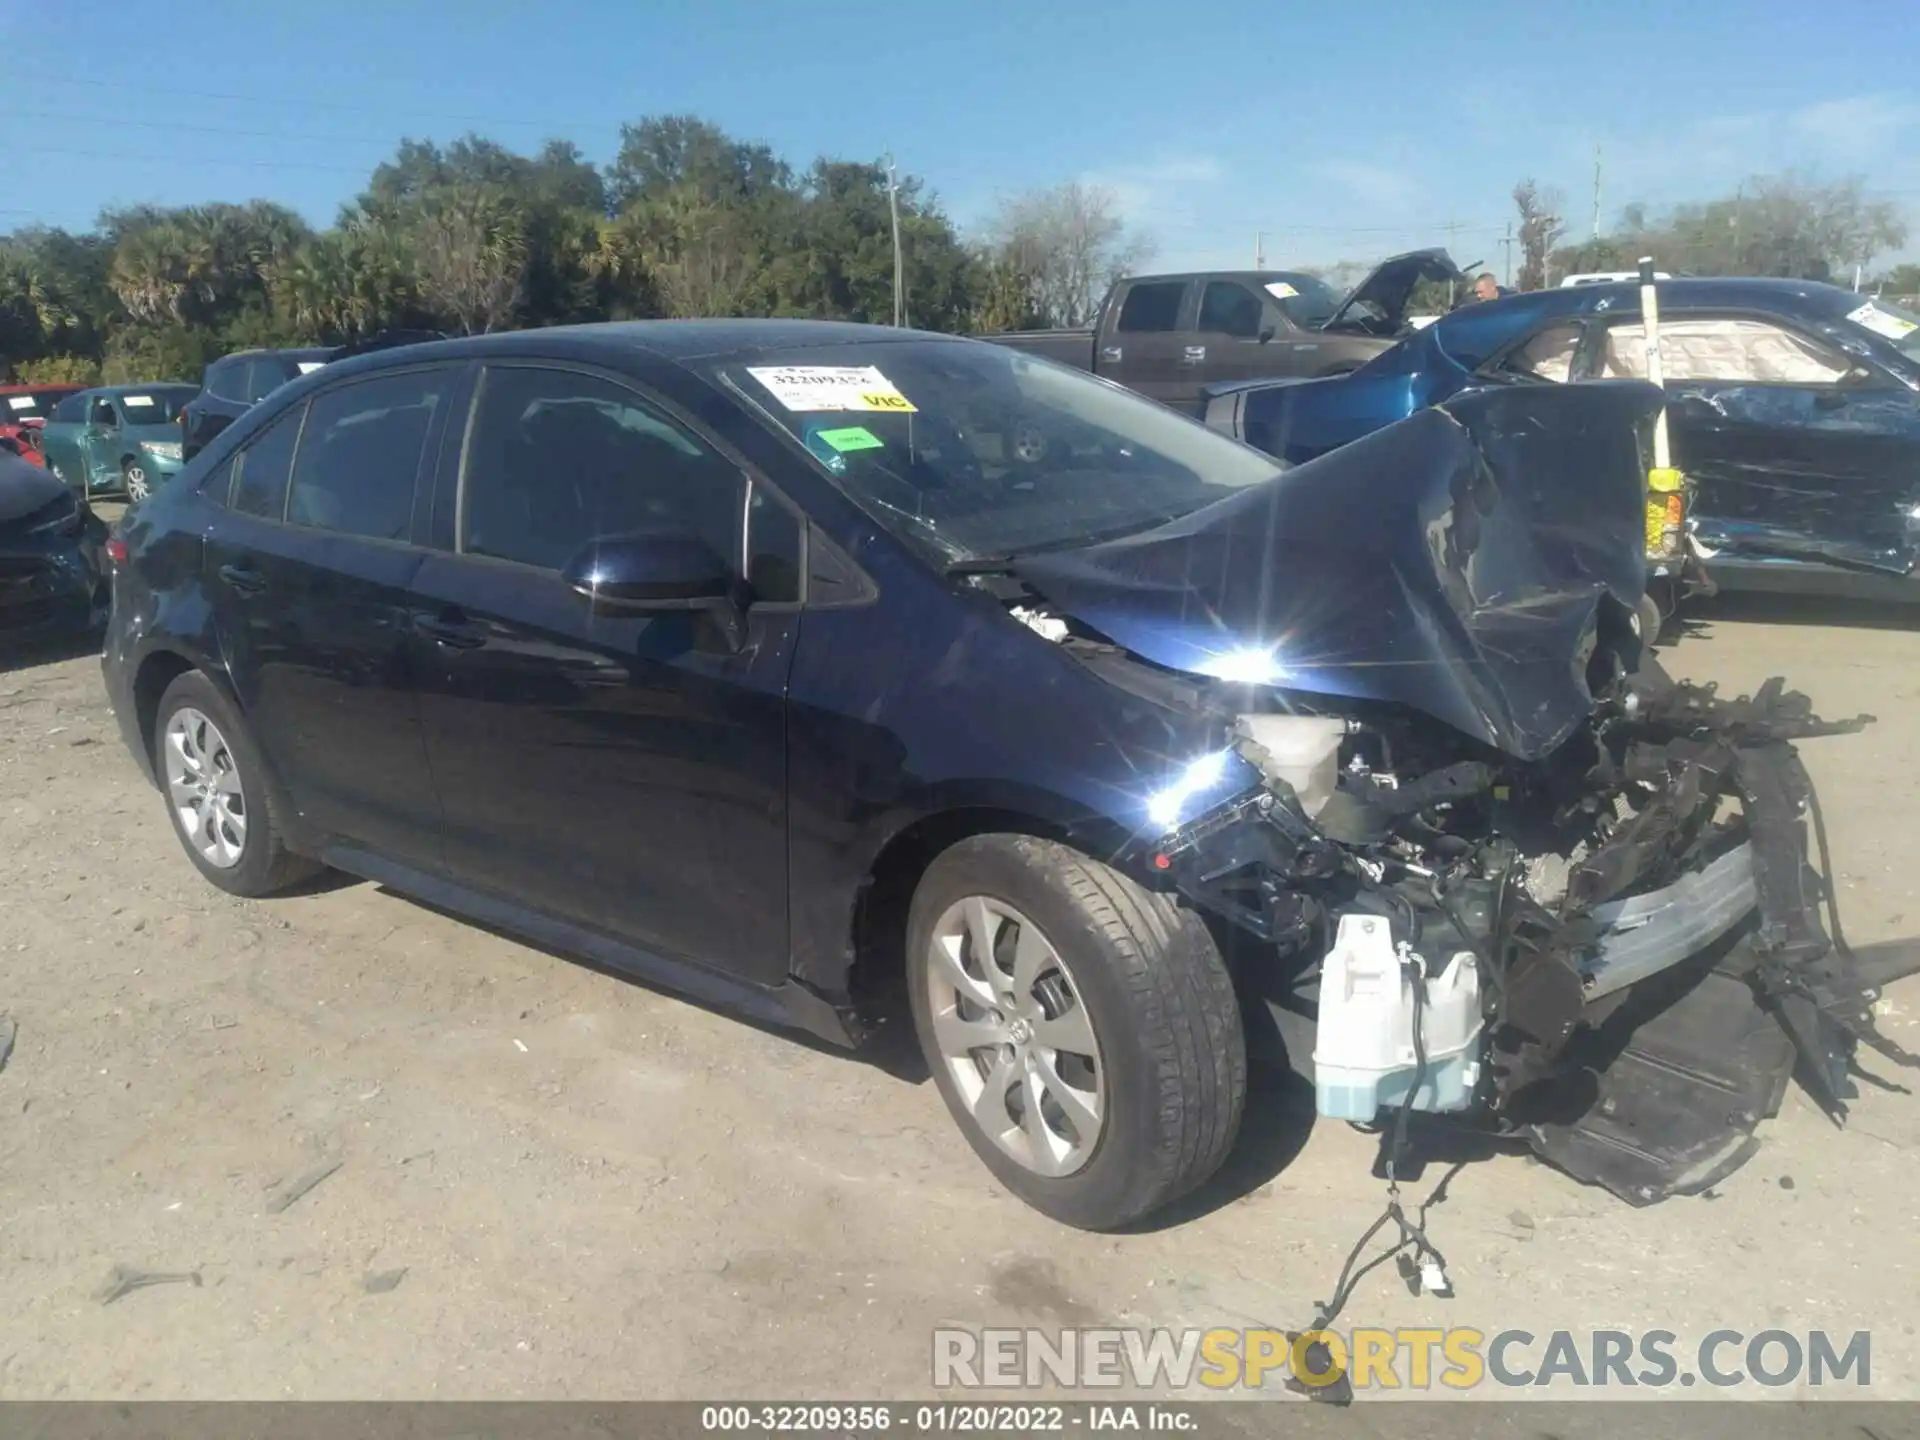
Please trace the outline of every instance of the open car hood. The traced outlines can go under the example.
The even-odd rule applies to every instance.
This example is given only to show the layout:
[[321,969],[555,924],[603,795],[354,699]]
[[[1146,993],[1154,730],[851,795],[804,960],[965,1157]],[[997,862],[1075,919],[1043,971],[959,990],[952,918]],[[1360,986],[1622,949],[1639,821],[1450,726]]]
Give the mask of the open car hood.
[[1623,626],[1645,590],[1644,477],[1640,433],[1662,403],[1658,389],[1635,381],[1575,386],[1486,389],[1461,395],[1170,524],[1121,540],[1018,559],[1009,568],[1052,607],[1159,666],[1298,692],[1406,705],[1524,760],[1547,754],[1585,722],[1594,705],[1585,674],[1603,610],[1615,600]]
[[1394,256],[1382,262],[1355,287],[1320,328],[1324,330],[1337,330],[1355,322],[1357,306],[1367,304],[1377,307],[1386,318],[1381,326],[1368,325],[1368,329],[1390,334],[1400,330],[1414,289],[1423,280],[1461,280],[1465,277],[1445,249],[1429,248]]

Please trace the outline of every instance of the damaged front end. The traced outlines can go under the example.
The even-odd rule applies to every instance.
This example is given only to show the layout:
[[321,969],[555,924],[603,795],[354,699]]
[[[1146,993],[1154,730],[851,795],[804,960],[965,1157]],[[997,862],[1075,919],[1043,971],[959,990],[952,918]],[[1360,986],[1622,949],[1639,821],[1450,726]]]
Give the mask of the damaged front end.
[[1392,1105],[1430,1111],[1476,1110],[1569,1172],[1639,1205],[1700,1190],[1736,1168],[1755,1150],[1754,1127],[1775,1110],[1795,1062],[1816,1100],[1841,1119],[1857,1044],[1907,1059],[1873,1028],[1873,992],[1822,921],[1829,886],[1809,863],[1807,821],[1814,794],[1793,740],[1859,730],[1867,717],[1829,724],[1775,680],[1750,699],[1724,700],[1707,687],[1625,678],[1597,705],[1591,729],[1540,762],[1450,757],[1416,726],[1264,712],[1241,716],[1232,752],[1259,772],[1259,786],[1169,832],[1149,860],[1195,903],[1274,946],[1294,994],[1317,1012],[1313,1070],[1322,1114],[1367,1123]]
[[1835,1120],[1844,1116],[1857,1046],[1916,1063],[1874,1029],[1874,985],[1829,925],[1832,889],[1817,801],[1794,741],[1861,730],[1872,717],[1826,722],[1778,679],[1738,700],[1663,676],[1630,624],[1644,581],[1644,467],[1634,436],[1659,395],[1642,386],[1470,394],[1287,473],[1279,482],[1149,534],[1021,564],[1017,573],[1085,663],[1127,689],[1176,672],[1196,678],[1193,702],[1220,720],[1222,745],[1151,798],[1138,861],[1261,949],[1263,975],[1314,1022],[1313,1071],[1321,1114],[1366,1123],[1393,1108],[1472,1112],[1573,1174],[1639,1205],[1705,1188],[1746,1161],[1793,1070]]

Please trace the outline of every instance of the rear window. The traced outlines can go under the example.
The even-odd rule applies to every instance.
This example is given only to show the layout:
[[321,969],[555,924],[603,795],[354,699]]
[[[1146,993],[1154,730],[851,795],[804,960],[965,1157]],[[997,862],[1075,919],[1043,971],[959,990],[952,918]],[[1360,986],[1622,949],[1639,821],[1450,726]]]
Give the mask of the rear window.
[[51,418],[59,403],[73,392],[58,390],[9,394],[4,397],[4,407],[0,407],[0,423],[18,423],[25,420]]

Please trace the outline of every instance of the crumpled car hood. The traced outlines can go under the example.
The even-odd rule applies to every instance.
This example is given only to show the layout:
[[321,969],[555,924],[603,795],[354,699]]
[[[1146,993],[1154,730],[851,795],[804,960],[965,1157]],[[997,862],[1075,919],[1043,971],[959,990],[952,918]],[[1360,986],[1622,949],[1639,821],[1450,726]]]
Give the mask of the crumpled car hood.
[[1594,704],[1584,676],[1600,612],[1609,597],[1632,612],[1645,589],[1643,426],[1662,404],[1659,390],[1634,381],[1574,385],[1498,387],[1468,392],[1163,527],[1121,540],[1018,559],[1009,568],[1051,606],[1150,661],[1169,668],[1310,694],[1403,704],[1524,760],[1546,755],[1586,721]]

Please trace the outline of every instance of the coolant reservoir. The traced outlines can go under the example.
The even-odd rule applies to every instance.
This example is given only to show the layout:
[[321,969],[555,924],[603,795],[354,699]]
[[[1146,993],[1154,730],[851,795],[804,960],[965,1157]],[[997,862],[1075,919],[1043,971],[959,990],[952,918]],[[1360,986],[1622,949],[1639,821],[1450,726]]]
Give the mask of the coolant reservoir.
[[1237,718],[1236,729],[1241,754],[1271,780],[1284,781],[1297,795],[1307,816],[1314,816],[1334,793],[1339,771],[1339,749],[1349,723],[1340,718],[1275,714],[1244,714]]
[[1416,1096],[1413,1092],[1418,1064],[1414,1045],[1415,995],[1385,917],[1349,914],[1341,917],[1333,947],[1322,962],[1314,1059],[1317,1113],[1333,1118],[1369,1122],[1383,1106],[1404,1106],[1423,1111],[1455,1111],[1470,1105],[1478,1079],[1482,1014],[1477,963],[1469,951],[1456,952],[1439,974],[1427,974],[1425,1003],[1417,1008],[1427,1068]]

